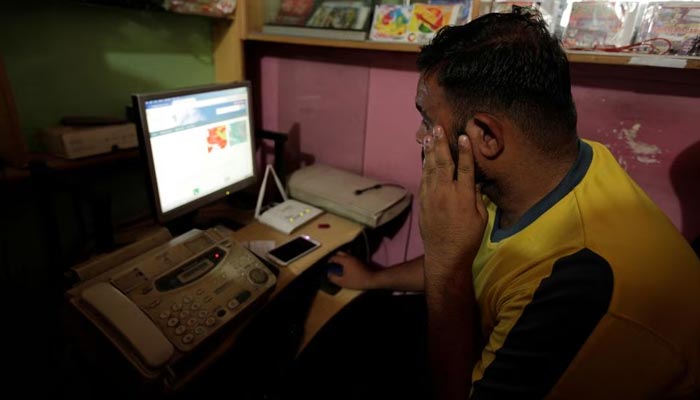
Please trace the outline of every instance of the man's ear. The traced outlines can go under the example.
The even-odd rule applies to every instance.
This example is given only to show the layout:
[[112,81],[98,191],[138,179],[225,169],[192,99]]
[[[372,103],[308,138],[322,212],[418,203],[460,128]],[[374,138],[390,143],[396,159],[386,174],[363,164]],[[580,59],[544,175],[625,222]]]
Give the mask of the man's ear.
[[496,158],[503,150],[504,146],[504,131],[502,122],[493,114],[478,112],[467,122],[466,133],[469,137],[472,144],[476,151],[480,152],[485,158],[490,159]]

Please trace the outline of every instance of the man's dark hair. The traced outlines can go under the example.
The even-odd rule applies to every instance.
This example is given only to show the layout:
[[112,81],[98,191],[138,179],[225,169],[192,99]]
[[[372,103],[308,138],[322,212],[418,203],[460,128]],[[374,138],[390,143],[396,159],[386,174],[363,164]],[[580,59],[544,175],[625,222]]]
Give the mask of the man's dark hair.
[[461,128],[478,111],[507,115],[541,150],[552,152],[576,135],[576,111],[571,92],[568,60],[557,39],[550,34],[540,16],[527,9],[516,9],[513,13],[503,14],[496,13],[484,15],[465,25],[442,28],[430,44],[423,47],[417,61],[418,67],[424,76],[434,74],[458,114],[458,118]]

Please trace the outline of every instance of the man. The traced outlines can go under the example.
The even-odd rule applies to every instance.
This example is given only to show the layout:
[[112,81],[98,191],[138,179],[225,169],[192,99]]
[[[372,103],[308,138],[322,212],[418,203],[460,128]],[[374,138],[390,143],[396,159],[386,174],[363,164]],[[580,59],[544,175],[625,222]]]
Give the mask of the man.
[[[524,13],[489,14],[463,26],[444,29],[418,56],[420,74],[415,103],[424,120],[416,136],[425,154],[420,196],[420,224],[425,256],[396,267],[375,271],[345,253],[330,260],[342,265],[342,273],[328,275],[334,283],[349,288],[424,291],[427,308],[428,363],[436,396],[442,399],[524,398],[601,399],[700,398],[700,262],[674,226],[620,167],[604,145],[578,139],[567,57],[540,19]],[[346,376],[341,387],[349,386],[354,379]]]

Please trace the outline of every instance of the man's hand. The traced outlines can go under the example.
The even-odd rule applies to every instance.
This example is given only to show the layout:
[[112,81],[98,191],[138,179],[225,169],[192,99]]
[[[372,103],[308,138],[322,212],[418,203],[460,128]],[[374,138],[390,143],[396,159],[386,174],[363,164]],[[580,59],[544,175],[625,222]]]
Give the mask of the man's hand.
[[453,180],[455,167],[444,130],[437,126],[424,140],[425,161],[420,192],[421,211],[420,225],[425,251],[425,283],[428,312],[428,338],[430,362],[436,398],[441,400],[468,399],[471,385],[471,373],[478,359],[477,339],[479,330],[478,313],[472,278],[472,264],[481,243],[487,219],[487,212],[475,183],[473,154],[469,139],[464,135],[458,138],[457,180]]
[[338,264],[342,267],[338,270],[331,269],[328,273],[329,280],[339,286],[352,289],[372,289],[377,288],[375,279],[377,272],[356,258],[343,252],[339,252],[329,259],[329,262]]
[[427,135],[424,139],[424,150],[425,158],[420,193],[420,228],[425,251],[426,263],[426,273],[450,279],[457,269],[471,273],[471,265],[481,243],[488,216],[478,188],[475,183],[473,154],[469,138],[465,134],[458,138],[459,159],[457,165],[457,180],[453,179],[455,170],[455,166],[451,156],[448,140],[442,127],[436,126],[433,130],[433,135]]

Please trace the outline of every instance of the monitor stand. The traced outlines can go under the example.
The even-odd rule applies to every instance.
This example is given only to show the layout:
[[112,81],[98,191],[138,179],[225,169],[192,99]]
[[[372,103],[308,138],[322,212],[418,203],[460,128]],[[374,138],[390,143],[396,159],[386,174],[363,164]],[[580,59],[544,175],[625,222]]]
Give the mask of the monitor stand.
[[254,199],[250,200],[237,193],[226,198],[208,205],[201,208],[178,217],[171,221],[165,223],[166,228],[170,231],[173,236],[177,236],[187,232],[194,228],[205,230],[217,225],[222,225],[234,231],[240,229],[254,221]]
[[198,228],[195,223],[196,218],[197,216],[198,210],[187,213],[172,220],[164,224],[165,226],[170,232],[173,237],[179,236],[185,233],[194,228]]

